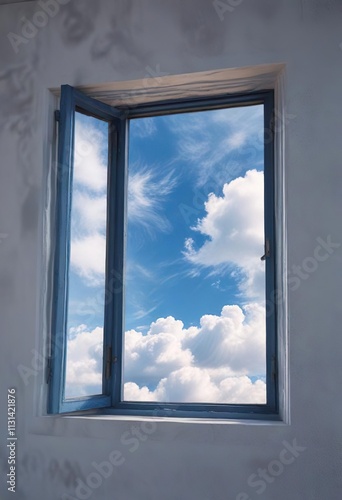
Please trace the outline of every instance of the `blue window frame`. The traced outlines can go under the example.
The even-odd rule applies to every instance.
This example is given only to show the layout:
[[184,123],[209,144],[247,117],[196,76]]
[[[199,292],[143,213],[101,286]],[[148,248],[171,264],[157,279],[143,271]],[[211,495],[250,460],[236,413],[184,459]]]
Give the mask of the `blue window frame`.
[[[70,86],[64,84],[61,88],[60,109],[56,116],[58,121],[58,161],[56,223],[56,242],[54,260],[54,292],[51,351],[49,362],[48,381],[49,385],[48,412],[53,414],[91,410],[101,413],[170,416],[186,416],[218,418],[277,418],[278,408],[277,369],[277,334],[275,294],[276,284],[275,207],[273,124],[274,96],[271,90],[243,94],[162,102],[131,107],[125,106],[116,109],[88,96]],[[181,402],[123,401],[123,388],[124,279],[127,221],[128,145],[130,120],[145,117],[165,116],[171,114],[224,109],[252,105],[263,105],[263,117],[264,207],[264,230],[265,254],[261,257],[265,262],[265,304],[272,304],[266,315],[266,401],[262,404],[229,404]],[[111,290],[111,300],[103,302],[102,379],[101,389],[92,394],[66,396],[65,392],[68,332],[68,314],[72,305],[69,301],[70,239],[72,224],[73,185],[75,166],[75,121],[77,113],[105,124],[104,133],[108,139],[107,150],[106,194],[105,267],[103,286],[104,291]]]

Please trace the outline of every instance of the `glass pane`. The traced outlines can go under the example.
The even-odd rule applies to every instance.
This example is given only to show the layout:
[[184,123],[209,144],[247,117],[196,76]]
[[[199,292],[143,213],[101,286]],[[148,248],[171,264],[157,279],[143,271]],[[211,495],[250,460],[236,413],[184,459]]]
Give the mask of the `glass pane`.
[[108,158],[108,123],[98,119],[77,112],[75,123],[74,169],[72,190],[71,229],[68,311],[67,331],[68,335],[67,346],[65,398],[102,394],[103,336],[106,247],[107,174]]
[[264,247],[264,184],[263,105],[241,107],[130,120],[128,222],[126,269],[124,380],[124,400],[184,403],[266,404],[265,263],[260,260]]

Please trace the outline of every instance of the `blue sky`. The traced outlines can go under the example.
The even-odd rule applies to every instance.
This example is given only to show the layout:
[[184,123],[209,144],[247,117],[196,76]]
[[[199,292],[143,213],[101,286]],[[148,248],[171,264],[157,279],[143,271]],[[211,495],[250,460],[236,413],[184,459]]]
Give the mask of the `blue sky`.
[[[131,120],[129,138],[129,171],[126,282],[126,301],[125,399],[234,402],[240,397],[242,402],[261,402],[264,396],[264,270],[260,258],[263,252],[263,106],[243,107]],[[97,393],[101,361],[103,306],[107,147],[107,123],[77,114],[75,144],[75,169],[73,195],[69,305],[69,341],[67,376],[68,394]]]
[[[172,315],[183,320],[186,326],[195,325],[203,314],[218,314],[226,303],[244,303],[240,295],[237,280],[233,279],[227,269],[218,273],[214,268],[195,269],[184,256],[184,241],[191,236],[198,247],[207,239],[204,235],[192,229],[205,214],[204,203],[212,191],[217,196],[222,195],[223,184],[246,173],[250,165],[248,151],[258,138],[250,136],[247,140],[247,147],[238,150],[225,147],[227,136],[224,114],[233,114],[235,119],[241,122],[247,113],[245,108],[214,111],[208,111],[132,120],[130,125],[129,164],[130,173],[134,175],[142,171],[151,173],[151,182],[146,184],[146,192],[153,182],[157,187],[167,177],[172,188],[160,199],[155,208],[165,224],[152,224],[148,227],[141,225],[140,221],[129,217],[127,257],[128,266],[126,328],[137,328],[137,319],[142,319],[141,325],[147,327],[156,317]],[[256,149],[254,167],[263,170],[263,149]],[[254,113],[260,117],[260,124],[262,129],[262,108],[258,106]],[[245,139],[236,132],[236,144]],[[213,151],[219,157],[215,163]],[[190,133],[190,145],[186,135]],[[143,270],[136,267],[142,266]]]

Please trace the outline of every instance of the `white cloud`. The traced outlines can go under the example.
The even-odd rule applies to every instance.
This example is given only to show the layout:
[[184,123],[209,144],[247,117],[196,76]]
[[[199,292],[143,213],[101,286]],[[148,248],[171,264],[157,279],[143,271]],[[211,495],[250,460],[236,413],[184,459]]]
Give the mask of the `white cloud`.
[[184,342],[184,347],[190,348],[195,358],[196,365],[214,369],[221,368],[229,369],[231,374],[248,374],[263,373],[265,369],[265,315],[264,308],[256,304],[250,304],[244,307],[244,312],[238,305],[228,305],[223,308],[220,316],[212,315],[203,315],[200,321],[200,328],[191,330]]
[[243,173],[247,169],[254,168],[263,162],[263,135],[264,131],[263,114],[263,107],[259,105],[213,110],[204,112],[175,115],[167,118],[169,125],[178,139],[179,156],[182,161],[186,161],[188,165],[193,167],[192,172],[195,185],[205,188],[208,182],[216,184],[217,187]]
[[227,143],[229,148],[232,149],[238,148],[244,145],[247,141],[248,137],[245,131],[239,131],[234,133],[229,137],[228,138]]
[[83,278],[87,285],[93,286],[104,285],[105,255],[106,241],[105,236],[98,233],[94,233],[75,239],[73,239],[71,245],[70,259],[72,268],[77,274]]
[[144,138],[149,137],[155,133],[157,129],[155,119],[151,117],[142,118],[131,120],[130,127],[130,133],[133,137],[137,137]]
[[103,329],[98,327],[91,331],[88,331],[85,324],[70,330],[71,337],[68,339],[67,348],[66,381],[66,398],[96,394],[102,394],[102,371],[103,341]]
[[107,177],[108,147],[108,137],[101,131],[97,129],[92,125],[83,123],[76,118],[75,127],[74,177],[74,183],[97,192],[106,189]]
[[259,379],[254,382],[247,376],[233,377],[228,377],[222,380],[219,384],[215,384],[212,380],[207,370],[201,369],[194,367],[186,367],[172,373],[168,378],[162,379],[155,390],[151,391],[145,386],[140,388],[137,384],[130,382],[126,383],[124,387],[125,399],[128,401],[150,401],[184,403],[249,404],[266,404],[266,385],[264,381]]
[[125,377],[129,380],[137,381],[151,378],[160,379],[166,376],[171,372],[181,367],[193,365],[215,370],[224,368],[223,375],[234,375],[264,373],[265,369],[265,313],[264,308],[257,304],[250,304],[242,310],[238,305],[224,307],[220,316],[212,315],[204,315],[200,320],[200,326],[186,329],[182,322],[170,316],[166,318],[160,318],[151,324],[150,328],[146,334],[132,330],[125,333]]
[[149,390],[148,387],[144,386],[140,388],[136,383],[132,382],[128,382],[124,384],[124,390],[125,396],[127,401],[156,401],[157,397],[155,393]]
[[263,381],[259,380],[253,383],[249,377],[245,376],[228,377],[215,384],[211,378],[207,370],[194,367],[185,367],[171,374],[167,379],[163,379],[158,386],[155,393],[159,401],[221,403],[240,404],[255,403],[265,403],[265,392],[266,386]]
[[[146,333],[131,329],[125,335],[125,399],[147,401],[254,403],[265,403],[265,384],[262,379],[252,382],[251,377],[265,374],[265,310],[259,305],[250,303],[242,308],[236,305],[225,306],[220,315],[203,315],[198,325],[186,329],[182,322],[172,317],[160,318],[151,324]],[[206,268],[215,273],[225,267],[236,275],[245,297],[262,298],[264,291],[264,264],[259,260],[263,250],[263,173],[250,169],[245,175],[223,185],[222,196],[211,194],[205,204],[206,215],[197,222],[194,235],[185,241],[186,259],[194,265],[194,271]],[[71,248],[71,267],[90,285],[103,284],[105,247],[105,220],[106,206],[103,178],[93,179],[88,171],[76,174],[77,187],[74,200],[73,238]],[[174,188],[176,182],[172,172],[161,177],[155,175],[156,169],[134,165],[130,174],[128,208],[130,223],[138,224],[152,235],[156,231],[169,231],[170,225],[163,211],[163,201]],[[89,332],[83,324],[78,329],[72,330],[68,346],[67,378],[70,395],[80,395],[98,392],[101,382],[102,341],[103,333],[100,327]],[[188,153],[203,158],[204,164],[210,160],[204,133],[203,140],[188,141]],[[225,147],[231,150],[247,143],[246,135],[236,128],[226,137]],[[207,238],[204,243],[196,249],[196,232]],[[101,150],[95,148],[98,162],[97,167],[98,173],[102,170]],[[227,154],[223,147],[213,159],[214,163]],[[193,130],[201,131],[202,123],[195,120]],[[139,272],[152,279],[147,270],[141,268]],[[144,318],[146,311],[141,310],[136,318]],[[221,122],[225,124],[223,114]]]
[[234,108],[217,110],[216,112],[211,114],[212,123],[216,123],[222,126],[228,126],[230,131],[234,133],[240,132],[242,131],[245,135],[253,138],[253,140],[258,140],[263,143],[263,105],[249,105],[247,106],[242,106]]
[[[160,318],[152,322],[146,335],[136,330],[127,331],[125,335],[124,375],[125,389],[125,400],[133,400],[177,402],[265,403],[265,384],[261,378],[265,371],[265,310],[256,304],[250,304],[242,309],[236,305],[224,307],[220,316],[203,315],[197,327],[184,328],[183,322],[172,317]],[[71,339],[68,343],[68,357],[67,374],[70,394],[90,393],[100,380],[102,353],[102,328],[97,328],[89,333],[84,325],[70,331]],[[258,381],[252,382],[251,376],[259,376]]]
[[219,386],[222,400],[234,404],[249,404],[253,403],[262,404],[266,404],[266,385],[264,381],[258,378],[255,382],[252,382],[250,378],[246,376],[240,377],[230,377],[222,380]]
[[[104,151],[107,139],[103,133],[97,130],[92,126],[76,121],[75,136],[75,168],[72,213],[71,251],[71,262],[72,270],[78,274],[88,286],[97,286],[104,283],[106,219],[107,203],[106,199],[107,183],[107,160]],[[163,202],[173,189],[176,181],[172,171],[161,175],[156,173],[158,169],[139,165],[133,165],[129,176],[128,189],[128,216],[130,223],[137,225],[147,231],[151,237],[155,231],[168,232],[171,228],[170,224],[163,211]]]
[[132,317],[136,320],[138,320],[144,318],[152,313],[158,306],[157,305],[148,309],[138,308],[132,315]]
[[73,209],[76,211],[74,223],[72,230],[74,235],[85,233],[94,232],[105,234],[106,228],[106,214],[107,204],[106,195],[95,196],[75,189],[73,199]]
[[71,229],[71,243],[70,254],[71,269],[80,276],[87,285],[96,286],[104,283],[106,215],[107,204],[106,200],[107,182],[108,138],[104,131],[97,129],[92,123],[85,123],[77,117],[75,124],[75,141],[73,191]]
[[[97,194],[91,194],[75,188],[73,199],[72,230],[71,253],[71,263],[74,271],[82,277],[88,285],[94,286],[104,282],[106,218],[106,195],[101,193]],[[128,194],[128,217],[130,222],[146,230],[151,237],[156,230],[165,232],[171,229],[169,221],[163,213],[163,202],[165,198],[173,189],[175,182],[170,173],[158,180],[152,170],[145,167],[129,175]]]
[[145,229],[152,235],[155,230],[164,231],[169,231],[171,227],[167,218],[163,213],[163,202],[175,187],[176,182],[172,172],[157,177],[156,173],[158,169],[139,165],[133,165],[129,176],[128,187],[128,217],[130,222],[134,224],[138,224]]
[[249,170],[244,177],[237,178],[228,183],[224,184],[222,196],[217,196],[211,193],[205,205],[206,216],[198,221],[196,227],[192,228],[207,238],[203,245],[196,250],[194,239],[189,237],[185,241],[185,257],[195,265],[216,268],[222,272],[222,266],[237,266],[240,274],[241,288],[247,297],[264,298],[264,263],[259,259],[263,253],[264,239],[264,180],[263,171]]
[[126,332],[125,337],[125,380],[156,385],[162,378],[167,376],[173,371],[184,366],[190,366],[192,362],[193,358],[190,350],[182,348],[183,328],[183,323],[171,317],[166,318],[160,318],[154,323],[152,323],[147,335],[133,330]]

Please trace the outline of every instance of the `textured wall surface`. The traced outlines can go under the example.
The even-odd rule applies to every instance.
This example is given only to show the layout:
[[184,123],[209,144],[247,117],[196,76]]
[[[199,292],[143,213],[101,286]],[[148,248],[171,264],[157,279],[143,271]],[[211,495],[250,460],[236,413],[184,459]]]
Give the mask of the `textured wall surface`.
[[[226,0],[214,3],[209,0],[65,0],[53,3],[45,1],[0,6],[0,76],[1,172],[0,195],[0,321],[2,344],[0,352],[1,498],[38,499],[80,498],[131,500],[245,500],[257,498],[268,500],[339,500],[341,496],[341,421],[342,403],[340,387],[342,376],[341,350],[342,238],[341,166],[342,96],[342,5],[340,0]],[[285,149],[288,261],[290,274],[297,274],[296,266],[311,268],[300,279],[300,286],[289,292],[289,331],[290,423],[256,424],[245,422],[227,423],[160,421],[145,428],[139,419],[96,419],[41,416],[44,400],[44,373],[37,355],[43,353],[47,330],[46,313],[42,308],[46,295],[43,250],[49,244],[43,217],[49,204],[47,157],[53,119],[48,89],[67,83],[77,86],[147,78],[156,67],[169,75],[275,63],[285,63]],[[7,389],[17,388],[17,495],[7,491]],[[328,258],[313,265],[320,239],[330,244]],[[108,461],[111,453],[116,465],[97,474],[98,464]]]

